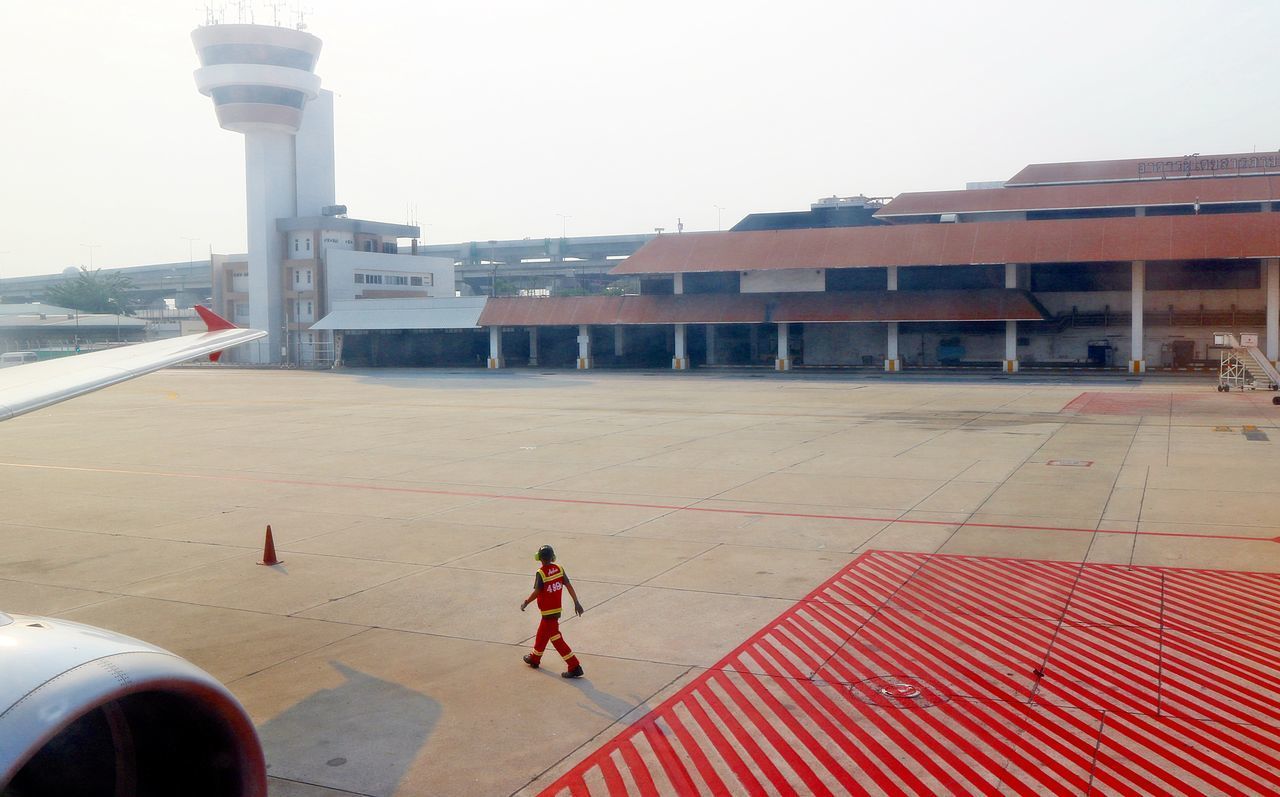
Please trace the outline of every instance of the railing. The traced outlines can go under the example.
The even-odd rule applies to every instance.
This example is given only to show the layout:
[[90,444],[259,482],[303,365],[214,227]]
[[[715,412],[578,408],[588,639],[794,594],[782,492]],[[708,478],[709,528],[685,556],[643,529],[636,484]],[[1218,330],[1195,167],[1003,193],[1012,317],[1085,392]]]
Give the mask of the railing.
[[[1201,327],[1262,327],[1266,321],[1266,311],[1225,310],[1162,311],[1148,310],[1143,313],[1144,324],[1149,327],[1162,326]],[[1060,313],[1043,322],[1030,322],[1030,330],[1053,331],[1058,332],[1068,329],[1082,327],[1128,327],[1131,322],[1131,312],[1114,312],[1108,311],[1083,313],[1079,312]]]

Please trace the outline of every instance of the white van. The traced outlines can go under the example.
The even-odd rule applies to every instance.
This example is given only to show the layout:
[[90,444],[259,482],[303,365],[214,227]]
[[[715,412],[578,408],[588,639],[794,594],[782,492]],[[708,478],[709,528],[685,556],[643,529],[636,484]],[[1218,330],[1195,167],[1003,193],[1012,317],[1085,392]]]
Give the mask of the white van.
[[38,358],[36,352],[26,351],[18,351],[14,352],[7,352],[0,354],[0,368],[2,368],[29,363],[36,362]]

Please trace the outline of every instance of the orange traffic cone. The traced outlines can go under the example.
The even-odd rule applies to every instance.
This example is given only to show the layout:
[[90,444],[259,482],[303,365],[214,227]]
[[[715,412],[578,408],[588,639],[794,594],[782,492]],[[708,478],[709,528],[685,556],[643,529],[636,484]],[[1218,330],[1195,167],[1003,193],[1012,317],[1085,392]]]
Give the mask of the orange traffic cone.
[[266,529],[263,557],[263,560],[257,564],[271,566],[282,564],[282,560],[277,559],[271,528],[269,524]]

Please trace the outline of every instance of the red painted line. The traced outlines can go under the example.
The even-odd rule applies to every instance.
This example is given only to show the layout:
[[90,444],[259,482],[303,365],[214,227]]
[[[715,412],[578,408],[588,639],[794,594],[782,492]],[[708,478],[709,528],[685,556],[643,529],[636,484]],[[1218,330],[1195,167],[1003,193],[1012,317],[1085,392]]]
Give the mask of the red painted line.
[[[767,793],[751,772],[749,768],[726,737],[722,734],[707,714],[700,701],[702,690],[700,686],[696,691],[690,691],[687,699],[681,701],[688,711],[691,717],[700,727],[711,742],[717,754],[723,758],[739,783],[750,797],[762,797]],[[583,762],[586,766],[579,765],[584,771],[589,768],[590,758]]]
[[[1178,630],[1162,626],[1164,596],[1153,587],[1166,581],[1203,582],[1223,594],[1227,616],[1280,587],[1280,575],[1024,562],[1008,559],[869,552],[826,582],[618,737],[589,755],[545,794],[604,775],[601,761],[668,726],[696,772],[740,772],[750,767],[736,753],[743,750],[767,782],[769,793],[824,793],[836,779],[843,793],[1081,793],[1093,789],[1112,794],[1259,794],[1271,792],[1280,758],[1280,729],[1271,724],[1280,709],[1280,689],[1272,676],[1280,667],[1280,640],[1254,633],[1225,635],[1210,629]],[[1110,601],[1157,618],[1154,627],[1125,628],[1008,617],[998,614],[1059,585],[1072,568],[1082,568],[1074,585],[1088,600],[1071,593],[1065,606],[1105,607]],[[983,699],[953,697],[930,708],[880,706],[851,694],[843,700],[841,680],[853,684],[890,675],[918,678],[933,688],[972,687]],[[964,612],[911,612],[885,606],[924,567],[940,591],[952,572],[951,590],[964,602]],[[660,755],[627,759],[637,784],[645,777],[636,766],[667,777],[676,793],[686,793]],[[851,590],[862,596],[879,591],[880,609],[837,602]],[[761,792],[753,775],[722,790]],[[1046,660],[1045,678],[1031,681],[1027,661]],[[1056,702],[1025,703],[1030,683]],[[817,676],[810,675],[813,658],[837,646]],[[670,725],[678,710],[702,735]],[[1231,587],[1242,582],[1252,589],[1231,602]],[[1163,705],[1152,705],[1151,694],[1163,690]]]
[[642,797],[659,797],[658,791],[648,769],[644,764],[633,744],[629,742],[621,746],[621,752],[623,759],[634,779],[637,787]]
[[[1191,758],[1179,756],[1176,762],[1177,768],[1162,766],[1144,756],[1132,760],[1162,782],[1165,788],[1172,792],[1190,795],[1204,795],[1203,791],[1196,785],[1188,784],[1181,770],[1186,770],[1207,783],[1216,786],[1219,794],[1241,795],[1247,797],[1242,791],[1228,786]],[[1168,759],[1158,745],[1146,744],[1142,749]],[[1131,717],[1117,714],[1115,721],[1120,724]]]
[[[875,766],[875,760],[851,742],[856,738],[840,731],[830,718],[844,716],[821,689],[801,690],[796,683],[803,678],[794,667],[789,667],[791,676],[778,678],[776,684],[798,705],[821,707],[818,711],[810,709],[805,712],[851,760],[858,769],[871,775],[876,784],[887,793],[895,793],[895,781],[884,774],[880,768]],[[909,771],[897,756],[891,754],[872,737],[858,739],[904,784],[923,797],[932,797],[933,791]],[[761,641],[760,645],[769,650],[769,641]],[[785,663],[786,659],[778,655],[779,660]],[[865,794],[869,792],[859,787]]]
[[[769,690],[761,680],[750,678],[744,680],[758,699],[760,704],[770,710],[772,719],[763,721],[781,724],[810,754],[823,767],[840,782],[847,782],[853,779],[853,774],[840,765],[821,743],[808,733],[794,715]],[[825,786],[815,773],[804,780],[813,794],[832,794],[831,790]],[[743,705],[752,707],[753,703],[743,695],[737,688],[733,687],[732,696]],[[805,770],[811,772],[806,765]]]
[[680,794],[690,794],[696,791],[691,777],[688,771],[675,753],[660,726],[656,723],[646,723],[643,729],[643,735],[653,751],[666,774],[669,782],[675,787]]
[[[934,712],[910,710],[899,712],[899,716],[919,718],[921,727],[928,726],[928,730],[922,733],[918,730],[915,736],[932,741],[932,754],[947,762],[951,768],[969,780],[973,791],[966,789],[962,793],[975,793],[1000,794],[1004,791],[979,773],[961,763],[955,752],[974,760],[990,773],[998,777],[1005,768],[991,760],[983,751],[969,740],[959,738]],[[878,664],[879,671],[911,673],[914,662],[902,656],[899,650],[890,643],[864,649],[863,654]],[[1029,795],[1034,793],[1018,782],[1011,784],[1006,782],[1006,786],[1015,788],[1019,794]],[[1001,750],[995,735],[982,740],[995,747],[998,751],[1007,755],[1009,750]],[[942,739],[950,743],[946,745],[936,744]]]
[[158,471],[62,466],[0,462],[0,466],[31,469],[118,474],[124,475],[273,484],[331,489],[343,489],[545,503],[663,510],[750,516],[869,522],[941,527],[1002,529],[1020,531],[1051,531],[1088,534],[1102,533],[1153,537],[1280,542],[1280,535],[1267,537],[1186,532],[1170,532],[1017,524],[982,523],[966,521],[937,521],[891,517],[764,511],[619,501],[561,498],[425,488],[327,482],[212,474],[198,474]]
[[620,773],[611,756],[602,756],[599,763],[606,789],[610,795],[626,795],[626,788]]
[[[1233,749],[1217,743],[1213,734],[1196,733],[1194,724],[1186,723],[1179,730],[1180,735],[1192,737],[1193,744],[1208,750],[1221,759],[1228,761],[1237,768],[1250,771],[1264,779],[1262,783],[1274,783],[1275,773],[1253,763]],[[1137,730],[1154,743],[1152,747],[1174,750],[1183,749],[1188,745],[1172,733],[1141,715],[1127,715],[1117,720]],[[1250,751],[1255,755],[1263,755],[1256,751]],[[1280,760],[1271,759],[1279,764]]]
[[721,794],[730,793],[728,788],[718,774],[708,758],[674,710],[665,719],[671,728],[685,754],[693,763],[702,780],[706,783],[712,794]]
[[710,686],[716,683],[712,677],[716,672],[708,673],[706,697],[709,707],[725,726],[751,761],[755,763],[763,775],[778,792],[793,796],[798,795],[794,788],[789,786],[785,790],[778,787],[787,781],[772,760],[756,742],[754,732],[760,729],[753,727],[749,729],[736,719],[722,699],[712,699],[715,694]]

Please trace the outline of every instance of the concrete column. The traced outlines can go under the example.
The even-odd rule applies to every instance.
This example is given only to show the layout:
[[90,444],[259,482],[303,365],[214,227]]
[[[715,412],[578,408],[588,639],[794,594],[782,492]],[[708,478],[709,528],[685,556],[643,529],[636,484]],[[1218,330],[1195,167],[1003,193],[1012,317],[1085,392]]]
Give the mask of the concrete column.
[[619,325],[614,327],[614,356],[620,358],[624,356],[625,348],[625,340],[624,333],[625,327]]
[[591,346],[590,329],[588,325],[579,325],[579,333],[577,337],[578,349],[577,369],[582,370],[586,370],[592,368],[591,353]]
[[1266,294],[1266,356],[1272,361],[1273,365],[1280,359],[1280,258],[1266,258],[1264,262]]
[[900,371],[901,366],[898,349],[899,327],[899,322],[887,322],[887,348],[885,364],[885,371],[890,372],[895,372]]
[[489,333],[490,352],[487,367],[490,369],[498,369],[504,367],[504,362],[502,352],[502,330],[500,326],[490,326]]
[[705,329],[706,365],[716,365],[716,326],[712,324],[706,324]]
[[1132,277],[1131,298],[1131,355],[1129,373],[1145,373],[1145,366],[1143,339],[1144,331],[1143,305],[1145,293],[1145,261],[1133,261],[1131,268]]
[[789,324],[780,322],[777,326],[777,337],[778,349],[775,364],[776,371],[791,371],[792,365],[789,355]]
[[674,324],[674,354],[671,367],[675,370],[687,370],[689,367],[689,360],[687,355],[686,334],[686,324]]
[[[898,322],[894,321],[887,324],[887,349],[884,370],[888,372],[896,372],[901,370],[901,364],[898,351]],[[887,290],[895,292],[898,288],[898,275],[896,266],[887,266]]]
[[[1006,320],[1005,341],[1005,354],[1003,371],[1007,373],[1013,373],[1019,370],[1017,355],[1017,320]],[[1005,267],[1005,289],[1016,289],[1018,285],[1018,269],[1017,264],[1007,263]]]
[[531,327],[529,330],[529,366],[538,366],[538,327]]
[[673,275],[673,293],[678,295],[683,293],[683,274],[677,273]]
[[296,209],[295,141],[291,133],[262,131],[245,134],[245,149],[248,271],[250,326],[268,333],[264,345],[251,348],[240,355],[254,363],[277,363],[283,360],[288,337],[283,325],[289,320],[284,313],[283,274],[282,262],[285,257],[283,236],[276,227],[276,219],[295,217]]

